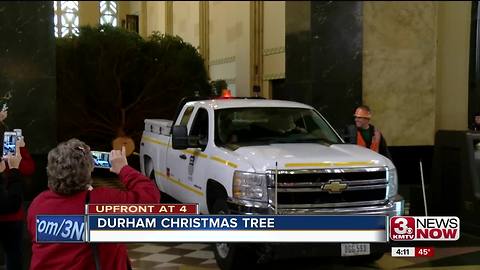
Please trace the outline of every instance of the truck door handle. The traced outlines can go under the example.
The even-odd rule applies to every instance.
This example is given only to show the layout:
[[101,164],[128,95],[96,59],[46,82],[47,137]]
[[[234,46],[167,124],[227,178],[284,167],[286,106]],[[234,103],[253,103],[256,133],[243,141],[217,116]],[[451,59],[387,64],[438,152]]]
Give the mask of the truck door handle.
[[180,158],[185,160],[187,158],[185,154],[182,154],[179,156]]

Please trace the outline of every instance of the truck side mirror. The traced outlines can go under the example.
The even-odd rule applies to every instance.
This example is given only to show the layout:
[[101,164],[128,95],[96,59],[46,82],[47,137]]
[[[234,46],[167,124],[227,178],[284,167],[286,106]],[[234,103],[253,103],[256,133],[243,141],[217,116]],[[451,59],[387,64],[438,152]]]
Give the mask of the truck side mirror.
[[172,148],[178,150],[183,150],[188,148],[189,144],[188,136],[187,131],[187,127],[184,125],[178,125],[173,127],[172,134]]

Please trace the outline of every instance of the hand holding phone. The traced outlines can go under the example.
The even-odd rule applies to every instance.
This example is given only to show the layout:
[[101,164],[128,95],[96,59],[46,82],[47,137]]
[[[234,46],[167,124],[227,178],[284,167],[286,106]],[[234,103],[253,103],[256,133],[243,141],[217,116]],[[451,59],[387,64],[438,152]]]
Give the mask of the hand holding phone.
[[119,174],[121,170],[123,167],[128,165],[128,163],[126,157],[126,153],[125,146],[122,146],[122,150],[112,150],[110,153],[110,162],[112,166],[109,171]]
[[24,138],[23,136],[19,136],[18,138],[17,136],[17,147],[22,148],[20,147],[25,147],[25,143]]
[[8,132],[4,132],[4,138],[3,151],[3,155],[4,157],[8,155],[9,153],[15,155],[16,153],[16,149],[17,137],[15,132],[10,132],[6,131]]
[[17,150],[15,154],[9,153],[6,158],[6,159],[8,163],[9,168],[14,169],[12,168],[18,169],[22,158],[20,152],[17,147]]
[[111,167],[110,160],[109,162],[109,157],[110,153],[109,152],[95,151],[91,151],[92,156],[95,168],[99,168],[110,169]]

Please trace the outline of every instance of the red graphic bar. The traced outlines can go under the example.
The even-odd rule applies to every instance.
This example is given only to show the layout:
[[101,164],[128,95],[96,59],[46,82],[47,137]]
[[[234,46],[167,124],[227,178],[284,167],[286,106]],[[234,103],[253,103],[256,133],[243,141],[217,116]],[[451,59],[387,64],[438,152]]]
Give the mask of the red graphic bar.
[[86,214],[116,215],[121,214],[131,215],[140,214],[156,214],[160,215],[171,214],[179,214],[183,215],[190,214],[198,214],[198,204],[89,204],[86,208]]
[[415,247],[415,257],[433,257],[435,252],[434,251],[434,247]]

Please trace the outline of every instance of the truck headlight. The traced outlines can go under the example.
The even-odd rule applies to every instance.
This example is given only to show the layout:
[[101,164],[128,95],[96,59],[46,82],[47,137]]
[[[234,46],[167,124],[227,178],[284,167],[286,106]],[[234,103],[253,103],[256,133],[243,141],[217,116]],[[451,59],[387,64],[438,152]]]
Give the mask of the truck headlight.
[[267,175],[263,173],[255,173],[239,171],[235,171],[233,178],[233,197],[237,199],[257,201],[266,202],[268,201],[267,186]]
[[387,171],[387,182],[388,180],[387,189],[387,199],[391,199],[391,198],[396,196],[398,191],[398,180],[397,173],[395,168],[389,168]]

